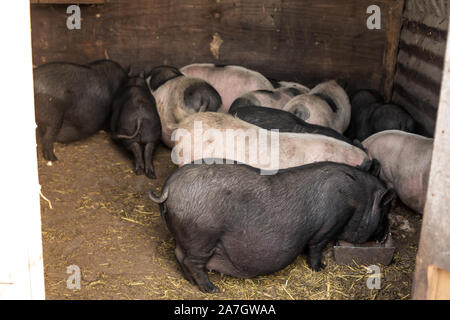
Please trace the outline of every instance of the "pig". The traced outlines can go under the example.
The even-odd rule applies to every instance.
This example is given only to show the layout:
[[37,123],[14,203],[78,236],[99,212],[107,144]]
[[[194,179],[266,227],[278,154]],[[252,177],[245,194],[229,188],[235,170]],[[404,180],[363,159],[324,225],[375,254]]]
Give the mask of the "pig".
[[346,133],[347,136],[351,139],[357,139],[362,141],[375,133],[386,130],[401,130],[407,132],[414,133],[415,127],[415,121],[409,113],[401,107],[395,104],[385,104],[382,97],[376,92],[368,90],[360,90],[353,95],[351,100],[352,116],[351,123]]
[[162,141],[169,148],[173,148],[173,141],[171,141],[171,135],[177,123],[178,123],[189,115],[194,113],[207,111],[212,112],[225,112],[220,95],[210,84],[203,80],[196,78],[183,75],[177,68],[170,66],[159,66],[152,69],[146,76],[146,81],[150,89],[156,100],[158,113],[162,124]]
[[290,90],[293,95],[294,96],[305,93],[307,93],[311,90],[308,87],[296,82],[286,81],[279,81],[277,86],[272,83],[273,84],[275,88],[282,88],[288,90],[289,92]]
[[114,99],[112,109],[111,126],[110,124],[112,138],[119,141],[125,148],[133,153],[135,164],[135,173],[138,175],[145,173],[148,178],[156,178],[152,161],[153,154],[161,139],[161,125],[158,113],[156,109],[156,103],[154,98],[148,89],[143,72],[137,77],[129,77]]
[[269,80],[261,74],[257,72],[240,66],[230,65],[217,65],[205,63],[187,65],[180,69],[182,73],[187,76],[200,78],[208,82],[217,90],[221,97],[226,112],[228,111],[233,101],[242,95],[248,92],[258,90],[273,90],[274,88]]
[[275,89],[280,89],[289,94],[293,97],[298,95],[301,94],[308,93],[311,89],[306,86],[301,84],[297,82],[287,81],[281,81],[275,80],[271,78],[268,78],[272,85]]
[[[328,136],[362,148],[362,145],[358,142],[353,142],[333,129],[317,125],[307,123],[293,114],[286,111],[258,106],[245,106],[237,109],[234,113],[228,112],[231,114],[242,120],[267,130],[277,129],[281,132],[306,133],[313,133]],[[231,107],[229,111],[233,111]]]
[[307,249],[307,262],[312,271],[318,271],[325,267],[322,261],[322,251],[328,243],[341,240],[359,244],[369,241],[383,241],[388,236],[388,216],[395,193],[392,189],[387,189],[375,176],[347,165],[329,162],[320,162],[303,166],[285,169],[272,176],[261,176],[256,168],[242,164],[190,164],[176,170],[165,182],[161,195],[157,196],[150,191],[149,196],[152,201],[159,204],[162,216],[176,243],[175,255],[185,279],[198,286],[202,292],[213,293],[220,291],[209,279],[204,269],[212,270],[238,278],[250,278],[275,272],[282,269],[294,261],[298,255]]
[[336,82],[336,81],[332,80],[320,84],[313,88],[309,93],[299,95],[289,101],[283,108],[284,111],[291,112],[303,120],[309,123],[328,127],[333,129],[342,134],[347,128],[350,122],[351,114],[351,107],[348,96],[343,88]]
[[49,161],[56,161],[57,157],[54,153],[53,146],[55,141],[66,143],[83,139],[95,133],[101,129],[107,127],[110,115],[112,101],[116,92],[120,87],[127,75],[125,71],[118,63],[111,60],[98,60],[85,65],[63,62],[53,62],[42,65],[34,69],[35,111],[35,115],[37,126],[37,139],[42,146],[43,158]]
[[210,157],[223,158],[248,164],[269,172],[281,169],[298,166],[314,162],[329,161],[344,163],[370,170],[372,166],[372,162],[363,150],[345,142],[321,134],[274,132],[263,129],[228,114],[205,112],[191,115],[179,124],[173,134],[174,148],[171,156],[174,163],[181,166],[196,160]]
[[433,139],[410,133],[398,130],[387,130],[374,134],[362,142],[363,146],[367,148],[369,156],[378,160],[380,164],[380,169],[379,178],[386,183],[387,186],[394,188],[399,197],[404,204],[418,213],[423,213],[425,202],[430,170],[433,146]]
[[242,95],[233,101],[228,112],[233,115],[237,109],[241,107],[248,106],[254,106],[254,105],[273,108],[281,109],[293,98],[298,95],[306,93],[310,90],[305,87],[304,89],[300,90],[294,87],[280,87],[273,90],[259,90],[248,92]]

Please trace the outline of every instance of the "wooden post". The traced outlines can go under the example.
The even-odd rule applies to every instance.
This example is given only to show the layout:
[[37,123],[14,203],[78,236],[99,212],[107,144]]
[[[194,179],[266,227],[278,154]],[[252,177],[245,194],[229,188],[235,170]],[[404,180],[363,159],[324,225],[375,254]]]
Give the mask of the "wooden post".
[[389,8],[389,13],[387,27],[386,40],[383,61],[384,68],[383,73],[383,81],[381,82],[382,88],[380,88],[386,101],[391,101],[394,82],[395,70],[397,59],[401,27],[402,27],[402,17],[404,5],[404,0],[392,2],[392,7]]
[[[444,271],[450,272],[450,130],[448,125],[450,122],[450,41],[447,41],[447,47],[441,92],[435,133],[435,137],[430,176],[422,226],[419,248],[417,257],[413,291],[413,299],[442,298],[444,296],[436,296],[434,292],[448,292],[450,289],[441,287],[438,291],[432,289],[437,282],[437,277],[448,277],[448,273]],[[436,273],[437,267],[442,270]],[[431,265],[437,266],[430,268]]]
[[2,108],[0,108],[0,115],[3,120],[0,129],[0,135],[2,139],[2,155],[0,169],[1,185],[0,242],[0,299],[41,299],[45,298],[39,198],[40,187],[38,181],[35,129],[36,128],[34,106],[30,18],[30,7],[28,1],[14,1],[9,3],[8,7],[0,11],[0,30],[1,38],[5,44],[2,48],[2,59],[0,59],[0,68],[2,72]]

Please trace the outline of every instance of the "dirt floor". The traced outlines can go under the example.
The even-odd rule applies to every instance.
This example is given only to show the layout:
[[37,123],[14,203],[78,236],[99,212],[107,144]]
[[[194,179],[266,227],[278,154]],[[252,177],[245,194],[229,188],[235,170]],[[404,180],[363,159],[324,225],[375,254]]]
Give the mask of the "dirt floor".
[[[305,256],[301,255],[290,265],[277,273],[252,279],[237,279],[212,272],[209,279],[222,290],[217,294],[204,294],[184,279],[174,257],[174,242],[160,216],[159,208],[146,197],[149,190],[159,191],[168,175],[176,168],[170,161],[170,150],[160,146],[155,155],[157,180],[151,180],[144,176],[136,176],[132,169],[133,162],[131,156],[110,140],[107,133],[101,132],[88,139],[68,145],[55,144],[55,153],[59,159],[49,167],[39,151],[39,175],[43,196],[41,202],[46,293],[47,299],[409,299],[422,217],[415,214],[398,202],[391,214],[391,230],[397,248],[393,263],[387,267],[381,265],[381,289],[368,289],[366,283],[370,275],[365,267],[357,264],[342,266],[335,264],[331,244],[325,254],[326,269],[316,273],[307,268]],[[67,289],[67,266],[78,265],[81,271],[81,290]]]

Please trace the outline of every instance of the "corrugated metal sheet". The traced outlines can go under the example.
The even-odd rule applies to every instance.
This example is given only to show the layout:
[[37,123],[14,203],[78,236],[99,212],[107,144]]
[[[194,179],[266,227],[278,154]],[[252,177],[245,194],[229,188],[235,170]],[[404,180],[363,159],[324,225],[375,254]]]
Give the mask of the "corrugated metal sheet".
[[400,38],[396,73],[394,81],[393,101],[405,107],[420,124],[419,133],[433,136],[439,99],[448,27],[448,19],[450,11],[450,0],[406,0],[403,25]]

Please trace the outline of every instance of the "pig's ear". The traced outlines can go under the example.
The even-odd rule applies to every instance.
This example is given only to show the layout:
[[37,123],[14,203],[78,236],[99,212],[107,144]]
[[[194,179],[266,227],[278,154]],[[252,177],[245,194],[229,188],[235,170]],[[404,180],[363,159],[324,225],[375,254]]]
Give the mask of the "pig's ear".
[[387,205],[393,201],[396,197],[396,193],[393,188],[388,188],[381,196],[381,197],[380,205],[383,207]]
[[152,91],[154,91],[168,81],[172,79],[184,75],[176,68],[171,66],[167,66],[163,65],[164,66],[159,66],[152,69],[149,74],[150,78],[150,87]]

